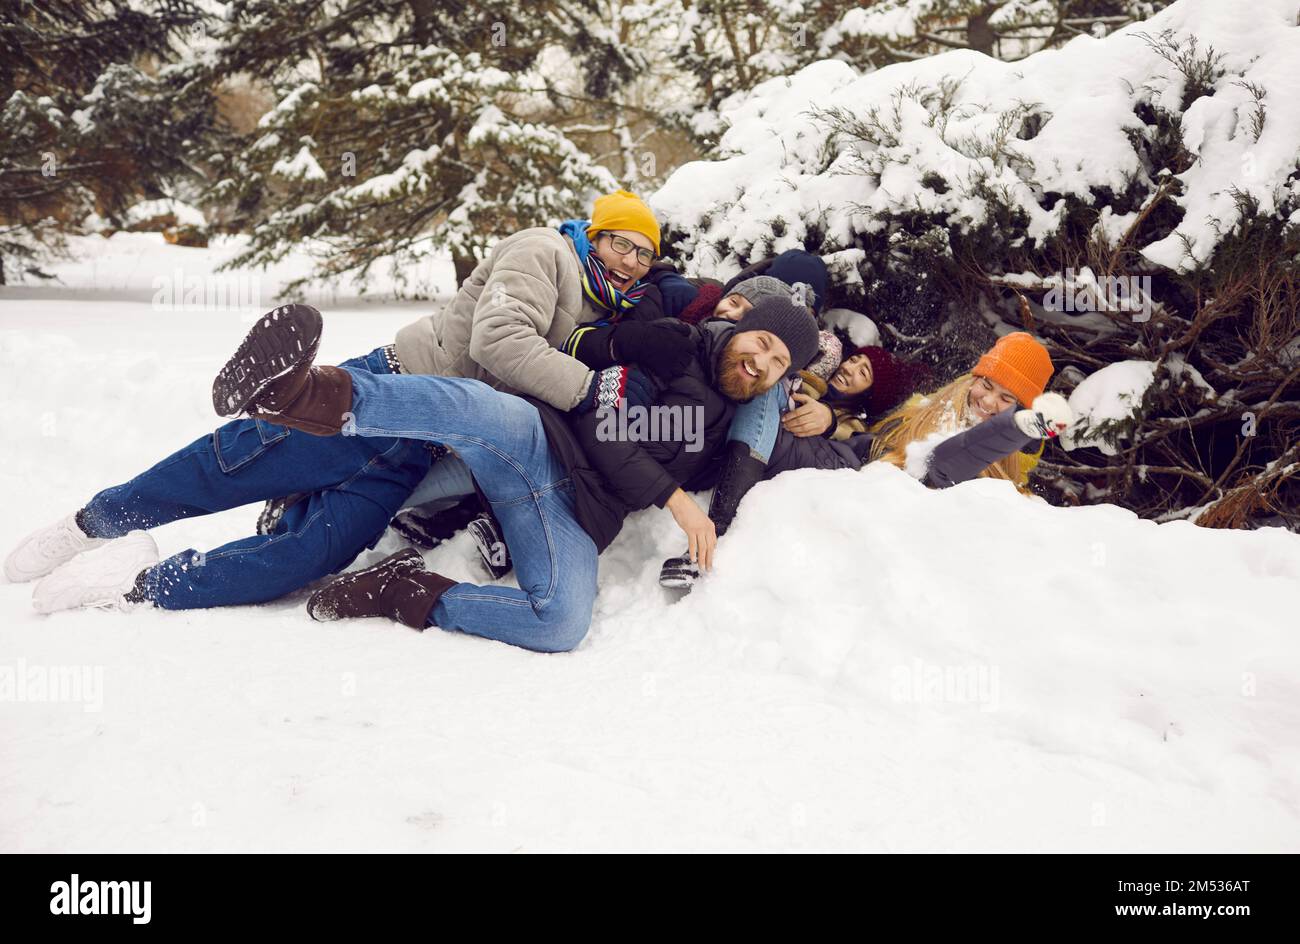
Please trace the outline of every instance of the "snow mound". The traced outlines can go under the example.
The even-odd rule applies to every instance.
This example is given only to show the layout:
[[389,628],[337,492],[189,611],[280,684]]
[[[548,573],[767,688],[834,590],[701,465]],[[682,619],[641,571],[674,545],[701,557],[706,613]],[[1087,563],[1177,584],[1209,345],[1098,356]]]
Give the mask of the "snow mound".
[[1155,380],[1156,363],[1148,361],[1129,360],[1110,364],[1086,377],[1071,394],[1068,401],[1075,416],[1075,423],[1061,438],[1066,449],[1094,446],[1107,455],[1116,455],[1117,426],[1133,421],[1140,410],[1145,397]]
[[142,201],[132,206],[125,215],[125,225],[128,227],[164,217],[175,217],[177,224],[202,228],[206,226],[206,219],[202,211],[189,204],[175,198],[166,198],[154,200]]

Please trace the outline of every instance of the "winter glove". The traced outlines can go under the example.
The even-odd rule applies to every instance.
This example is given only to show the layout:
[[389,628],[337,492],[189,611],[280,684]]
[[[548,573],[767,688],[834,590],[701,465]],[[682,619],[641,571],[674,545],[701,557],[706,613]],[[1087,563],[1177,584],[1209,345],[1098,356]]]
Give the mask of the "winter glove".
[[611,330],[610,352],[617,363],[635,364],[663,380],[669,380],[681,375],[685,371],[695,352],[695,345],[691,335],[691,328],[683,322],[672,319],[661,319],[650,322],[624,322],[614,325]]
[[617,365],[595,372],[586,393],[572,411],[580,414],[600,409],[623,409],[629,406],[649,407],[653,405],[657,391],[654,383],[645,373],[634,366]]
[[1017,411],[1014,415],[1014,420],[1018,428],[1027,436],[1038,439],[1046,439],[1055,438],[1072,424],[1074,419],[1073,413],[1065,398],[1056,393],[1044,393],[1034,399],[1031,409]]
[[561,348],[563,352],[578,360],[588,367],[598,372],[617,364],[611,352],[611,341],[614,327],[606,324],[587,324],[576,327]]

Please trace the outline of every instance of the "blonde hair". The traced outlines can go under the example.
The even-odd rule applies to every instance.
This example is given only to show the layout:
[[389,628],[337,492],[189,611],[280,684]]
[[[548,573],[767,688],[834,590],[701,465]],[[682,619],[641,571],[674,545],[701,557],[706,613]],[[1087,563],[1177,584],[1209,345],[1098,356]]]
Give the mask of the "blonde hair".
[[[874,435],[870,455],[872,460],[882,460],[905,469],[907,446],[940,431],[958,432],[971,426],[967,411],[968,395],[977,378],[971,373],[965,373],[929,396],[915,395],[876,424],[871,431]],[[1014,453],[986,467],[979,476],[1012,481],[1020,491],[1025,492],[1028,472],[1036,462],[1036,457]]]

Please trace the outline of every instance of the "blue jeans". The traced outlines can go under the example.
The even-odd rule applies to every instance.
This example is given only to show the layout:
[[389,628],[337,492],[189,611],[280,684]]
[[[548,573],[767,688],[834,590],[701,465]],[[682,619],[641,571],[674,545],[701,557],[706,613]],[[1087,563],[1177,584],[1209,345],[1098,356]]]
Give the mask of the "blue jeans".
[[789,401],[789,388],[785,381],[780,381],[765,393],[737,407],[728,430],[727,439],[744,443],[749,446],[753,456],[765,463],[770,459],[780,428],[780,416],[785,411]]
[[428,505],[431,512],[453,506],[466,496],[475,494],[475,483],[470,469],[458,455],[448,454],[436,462],[406,500],[406,506],[411,507]]
[[[299,492],[311,493],[286,511],[273,534],[243,538],[202,554],[189,548],[148,570],[145,582],[151,599],[165,609],[185,609],[266,602],[347,566],[364,548],[377,542],[392,516],[429,469],[431,456],[423,441],[318,437],[255,419],[234,420],[195,441],[124,484],[100,492],[85,507],[80,521],[91,536],[110,538],[174,521]],[[388,366],[381,350],[344,363],[360,372],[388,373]]]
[[455,449],[478,483],[500,524],[512,559],[519,588],[458,583],[443,594],[429,616],[431,625],[481,636],[538,651],[564,651],[574,648],[588,632],[596,592],[597,551],[593,541],[576,519],[574,488],[566,469],[553,457],[536,407],[520,398],[500,392],[477,380],[419,375],[380,376],[351,368],[354,423],[341,438],[374,437],[434,441]]

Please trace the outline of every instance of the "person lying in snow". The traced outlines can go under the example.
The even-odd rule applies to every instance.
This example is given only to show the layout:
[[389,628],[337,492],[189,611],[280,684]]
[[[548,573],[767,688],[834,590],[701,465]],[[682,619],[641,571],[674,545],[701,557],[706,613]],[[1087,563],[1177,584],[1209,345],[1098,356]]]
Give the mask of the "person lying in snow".
[[[933,487],[944,488],[981,476],[1011,480],[1022,493],[1047,439],[1055,438],[1073,422],[1073,414],[1063,396],[1043,391],[1054,370],[1048,351],[1026,332],[1014,332],[999,339],[970,371],[928,396],[914,394],[863,434],[848,428],[848,436],[818,449],[792,447],[811,429],[837,436],[841,424],[821,419],[795,433],[785,423],[774,438],[773,453],[765,464],[757,458],[749,441],[731,441],[709,510],[720,537],[727,530],[743,497],[755,483],[790,469],[810,467],[801,463],[802,456],[817,455],[817,468],[858,468],[867,460],[883,460],[908,470]],[[882,398],[870,397],[868,410],[887,409],[921,376],[915,368],[876,349],[859,349],[849,369],[832,376],[831,387],[848,396],[868,373]],[[666,587],[689,590],[700,576],[701,567],[687,555],[664,562],[659,582]],[[870,370],[857,357],[875,366]]]
[[[1047,439],[1054,439],[1071,426],[1074,417],[1066,399],[1059,394],[1043,392],[1054,370],[1048,351],[1027,332],[1013,332],[998,339],[971,370],[932,394],[914,396],[871,429],[870,456],[912,471],[923,469],[923,480],[932,487],[945,488],[980,476],[1008,480],[1027,495],[1027,478],[1040,457]],[[941,438],[955,429],[961,432]]]
[[[743,312],[728,313],[725,309],[735,298],[742,283],[771,285],[776,283],[796,291],[795,300],[808,306],[816,317],[820,314],[829,283],[829,274],[826,266],[820,257],[802,250],[789,250],[773,258],[758,261],[740,272],[724,284],[711,279],[691,279],[668,273],[658,285],[662,292],[663,310],[666,315],[678,317],[689,323],[697,323],[710,317],[738,318]],[[742,300],[748,297],[740,292]]]
[[[508,553],[504,554],[499,525],[490,514],[484,514],[475,498],[475,485],[464,463],[453,457],[450,462],[439,461],[413,491],[404,507],[393,519],[392,526],[414,544],[429,549],[467,527],[484,566],[495,579],[503,578],[513,566]],[[692,293],[699,293],[680,317],[688,323],[697,323],[707,317],[737,321],[762,298],[771,296],[792,297],[792,286],[775,277],[759,276],[733,284],[725,296],[719,297],[722,285],[712,280],[686,280],[675,272],[670,263],[656,261],[642,281],[653,281],[653,289],[663,291],[663,305],[671,314]],[[586,332],[606,326],[611,322],[603,319],[579,326],[560,349],[572,355]],[[692,314],[700,299],[707,300],[712,308]],[[737,423],[746,424],[746,411],[752,408],[745,404],[738,413]],[[599,358],[601,368],[613,362],[607,358]],[[786,267],[778,266],[777,271],[786,271]],[[657,305],[648,312],[659,312]],[[645,316],[639,310],[638,321]]]
[[[132,480],[100,492],[75,513],[26,537],[5,560],[4,571],[11,583],[39,579],[82,552],[134,531],[296,492],[307,496],[287,509],[272,531],[236,540],[201,555],[192,548],[161,562],[149,560],[149,597],[164,608],[181,609],[265,602],[340,570],[381,537],[391,518],[430,470],[431,454],[424,441],[398,438],[316,437],[255,417],[230,422],[166,458]],[[468,377],[531,395],[563,411],[591,398],[597,373],[557,348],[579,324],[616,318],[615,348],[624,360],[668,376],[685,368],[694,346],[672,330],[644,328],[637,316],[658,317],[657,292],[640,284],[659,248],[660,226],[647,206],[634,195],[621,191],[596,199],[591,221],[570,221],[558,229],[530,228],[501,240],[442,311],[402,328],[395,342],[343,365],[379,375],[416,373]],[[284,321],[305,333],[318,313],[304,305],[278,309]],[[445,477],[461,481],[460,460],[449,456],[437,463]],[[147,536],[137,540],[141,562],[154,552]],[[246,380],[253,383],[263,374],[251,369]],[[220,402],[217,412],[232,415]]]
[[789,250],[776,257],[756,262],[725,283],[706,277],[689,278],[678,274],[669,262],[657,262],[645,277],[659,290],[663,314],[694,324],[714,316],[737,320],[755,300],[738,290],[740,284],[768,280],[789,287],[798,287],[801,294],[796,300],[808,305],[816,316],[820,312],[829,281],[829,274],[823,261],[817,256],[802,250]]
[[[753,265],[748,271],[773,273],[745,279],[733,278],[725,287],[714,279],[685,279],[666,260],[653,263],[641,279],[653,304],[641,303],[636,314],[639,320],[665,314],[693,324],[710,317],[737,321],[762,297],[777,295],[793,298],[799,304],[819,303],[829,280],[823,260],[803,251],[793,250]],[[486,570],[497,580],[508,574],[513,566],[501,537],[500,526],[477,498],[475,484],[464,463],[454,456],[448,461],[437,461],[390,524],[415,545],[429,549],[467,527]],[[294,497],[269,501],[263,519],[271,522]],[[743,405],[735,422],[743,426],[757,422],[746,417],[753,407]],[[582,336],[582,325],[562,348],[570,355]],[[608,319],[589,323],[594,326],[607,325]],[[783,395],[779,399],[783,407],[788,398]],[[764,415],[776,407],[765,406]]]
[[[822,437],[851,446],[849,439],[867,432],[870,416],[881,417],[921,385],[928,373],[920,366],[903,360],[876,346],[863,347],[842,359],[842,344],[832,332],[819,333],[819,356],[783,389],[773,391],[740,407],[730,429],[723,467],[710,501],[709,514],[720,538],[729,528],[741,499],[754,484],[768,476],[768,462],[778,443],[778,433],[788,438]],[[700,575],[698,566],[685,554],[664,561],[660,575],[660,585],[674,589],[688,589]],[[800,467],[784,457],[781,467]],[[782,454],[790,452],[787,443]]]
[[[685,534],[693,552],[708,561],[715,543],[712,523],[685,490],[704,488],[737,403],[764,391],[816,354],[816,328],[806,309],[779,298],[767,298],[735,325],[721,320],[693,328],[671,320],[670,328],[689,337],[692,353],[683,373],[663,384],[636,367],[613,365],[598,371],[596,382],[568,414],[539,399],[505,394],[476,379],[373,373],[362,366],[320,367],[312,365],[321,329],[320,313],[301,305],[289,316],[278,311],[261,319],[214,382],[213,401],[221,411],[240,412],[324,439],[371,439],[444,443],[456,449],[493,506],[514,560],[519,588],[458,583],[424,569],[419,553],[409,548],[369,568],[334,579],[310,598],[307,611],[318,620],[381,615],[420,629],[430,625],[469,633],[540,651],[564,651],[579,644],[589,625],[596,591],[597,555],[616,537],[628,512],[653,505],[668,509]],[[38,583],[33,600],[42,612],[88,605],[125,608],[164,601],[166,589],[157,578],[151,536],[134,532],[69,560]],[[700,449],[678,435],[643,442],[605,435],[608,415],[634,406],[698,411],[703,432]],[[600,355],[617,342],[616,325],[583,344]]]

